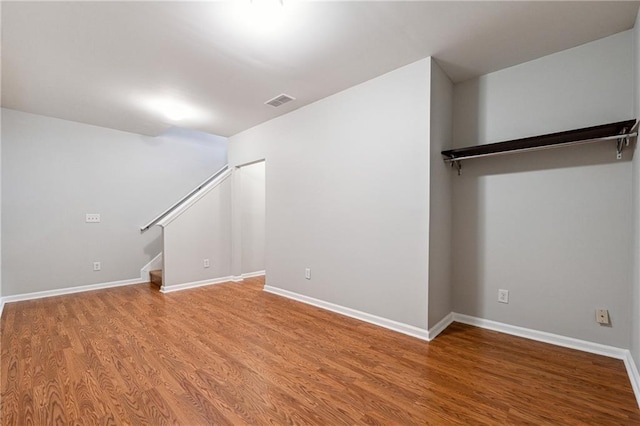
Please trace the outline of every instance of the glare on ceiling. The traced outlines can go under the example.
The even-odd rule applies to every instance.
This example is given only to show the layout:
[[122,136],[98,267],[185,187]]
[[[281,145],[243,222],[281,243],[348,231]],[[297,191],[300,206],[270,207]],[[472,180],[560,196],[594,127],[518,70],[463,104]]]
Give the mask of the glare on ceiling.
[[246,0],[235,3],[235,13],[237,23],[242,26],[246,32],[260,36],[266,36],[276,34],[284,27],[289,17],[291,9],[289,1],[285,5],[284,0]]
[[171,120],[178,121],[183,120],[188,114],[184,106],[176,104],[166,104],[163,108],[164,115]]
[[146,108],[151,110],[155,113],[163,115],[167,119],[172,122],[197,119],[201,115],[197,109],[184,102],[170,98],[147,98],[144,102]]

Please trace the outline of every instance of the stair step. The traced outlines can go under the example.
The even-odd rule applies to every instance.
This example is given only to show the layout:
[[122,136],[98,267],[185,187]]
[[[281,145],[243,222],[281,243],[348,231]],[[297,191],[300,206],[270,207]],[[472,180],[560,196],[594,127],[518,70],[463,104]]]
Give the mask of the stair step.
[[162,286],[162,270],[153,270],[149,272],[150,276],[150,282],[159,288],[163,287]]

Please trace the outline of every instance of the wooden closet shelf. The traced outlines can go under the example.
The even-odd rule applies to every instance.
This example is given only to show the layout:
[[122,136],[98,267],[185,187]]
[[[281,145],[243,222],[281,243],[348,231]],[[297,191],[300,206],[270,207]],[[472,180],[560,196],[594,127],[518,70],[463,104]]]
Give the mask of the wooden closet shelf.
[[627,120],[619,122],[537,136],[501,142],[467,147],[442,151],[441,153],[445,161],[457,166],[460,171],[460,161],[468,159],[545,149],[604,141],[617,140],[617,158],[620,159],[623,147],[629,144],[629,138],[637,136],[632,130],[637,120]]

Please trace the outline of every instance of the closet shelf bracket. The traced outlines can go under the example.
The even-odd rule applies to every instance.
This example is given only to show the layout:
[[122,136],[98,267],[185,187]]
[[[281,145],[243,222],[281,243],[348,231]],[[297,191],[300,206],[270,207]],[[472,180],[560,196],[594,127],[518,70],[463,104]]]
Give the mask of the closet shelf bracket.
[[450,161],[450,166],[457,169],[457,175],[460,176],[461,174],[462,166],[462,162],[459,160],[455,160],[455,159]]
[[629,146],[630,144],[630,138],[633,137],[637,137],[637,133],[628,133],[622,137],[617,139],[616,148],[616,157],[617,161],[622,159],[622,155],[624,148]]

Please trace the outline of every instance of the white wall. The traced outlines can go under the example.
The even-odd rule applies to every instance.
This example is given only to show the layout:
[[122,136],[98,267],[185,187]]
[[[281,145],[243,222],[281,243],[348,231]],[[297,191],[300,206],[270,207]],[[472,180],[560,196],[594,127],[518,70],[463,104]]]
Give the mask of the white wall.
[[453,310],[451,277],[452,257],[451,247],[452,231],[452,178],[454,173],[448,165],[442,160],[441,151],[452,147],[452,120],[453,84],[436,62],[432,60],[431,67],[431,129],[430,144],[431,148],[430,169],[430,240],[428,312],[428,325],[430,329]]
[[265,161],[256,163],[241,167],[237,171],[241,176],[240,204],[241,224],[241,250],[242,274],[265,271]]
[[[456,312],[623,348],[629,347],[630,326],[631,221],[631,164],[628,151],[623,161],[616,161],[614,142],[463,162],[462,176],[454,178],[454,235],[453,248],[454,308]],[[454,146],[463,146],[501,141],[629,119],[633,117],[632,32],[629,31],[494,73],[457,85],[454,90]],[[613,327],[602,327],[595,322],[595,308],[609,308]],[[498,304],[497,297],[498,288],[510,290],[510,304]]]
[[[427,298],[429,234],[429,137],[430,59],[426,58],[236,135],[229,139],[230,165],[238,165],[266,158],[266,232],[269,237],[266,254],[268,285],[422,328],[427,327]],[[311,281],[304,278],[305,267],[311,268]]]
[[[2,240],[3,296],[136,278],[140,276],[140,268],[162,250],[160,229],[155,228],[141,235],[139,228],[192,189],[226,163],[226,139],[175,129],[164,135],[154,138],[10,110],[2,109]],[[97,224],[85,224],[85,213],[101,213],[103,222]],[[99,273],[92,270],[93,261],[101,261],[102,269]]]
[[[632,188],[633,206],[633,238],[632,257],[633,267],[632,271],[631,316],[631,352],[637,366],[640,366],[640,154],[635,152],[632,165],[633,172]],[[635,26],[633,31],[634,61],[634,108],[635,118],[640,117],[640,12],[636,19]]]
[[[2,175],[1,166],[2,162],[1,158],[2,136],[2,115],[0,112],[0,224],[2,223],[2,195],[1,191],[2,185],[1,181],[2,179]],[[2,285],[2,230],[0,225],[0,315],[2,311],[2,305],[1,298],[3,294]],[[1,23],[2,11],[2,2],[0,2],[0,21]],[[0,31],[0,47],[2,44],[2,31]],[[2,98],[2,94],[1,83],[0,86],[0,101]],[[2,77],[1,72],[2,67],[0,65],[0,81],[2,81]],[[0,64],[2,64],[1,53],[2,49],[0,49]]]
[[[227,178],[167,225],[163,228],[164,238],[164,252],[163,287],[197,282],[231,276],[231,179]],[[204,259],[209,259],[209,267],[204,266]]]

